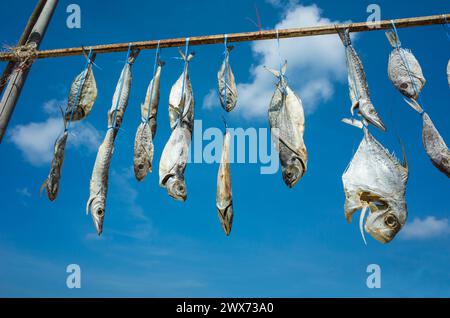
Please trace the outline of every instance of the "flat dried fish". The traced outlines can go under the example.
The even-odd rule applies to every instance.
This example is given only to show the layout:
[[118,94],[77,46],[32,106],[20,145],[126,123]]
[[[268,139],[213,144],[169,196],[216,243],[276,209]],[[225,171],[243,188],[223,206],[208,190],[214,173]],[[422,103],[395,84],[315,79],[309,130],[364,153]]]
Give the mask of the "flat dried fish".
[[136,133],[134,147],[134,170],[135,176],[138,181],[142,181],[152,170],[152,164],[154,152],[154,148],[152,140],[152,135],[151,128],[149,122],[146,122],[139,125]]
[[408,178],[408,167],[405,152],[403,165],[392,155],[369,133],[368,129],[364,127],[364,136],[357,150],[342,177],[345,195],[345,217],[350,224],[353,215],[357,210],[362,209],[360,220],[360,229],[364,242],[366,242],[363,229],[365,213],[370,210],[364,227],[366,232],[381,243],[389,243],[405,224],[407,217],[407,207],[405,198],[406,186]]
[[306,173],[307,167],[307,152],[303,137],[305,124],[303,105],[300,99],[292,90],[288,85],[286,78],[284,75],[287,65],[287,61],[282,68],[281,72],[266,68],[279,80],[269,106],[269,122],[271,130],[271,134],[278,152],[282,168],[282,173],[283,179],[287,186],[291,188],[295,186],[302,176]]
[[229,60],[230,53],[234,47],[232,46],[228,46],[226,52],[225,58],[217,75],[218,81],[218,88],[220,99],[221,104],[224,110],[228,112],[234,109],[237,103],[237,90],[234,75],[231,68]]
[[231,231],[234,213],[233,208],[232,191],[231,184],[230,161],[230,143],[231,135],[229,131],[227,130],[224,136],[223,146],[222,151],[221,161],[218,172],[217,182],[216,205],[220,222],[224,231],[227,236],[229,236]]
[[427,113],[423,113],[423,143],[426,151],[430,159],[435,167],[436,167],[448,177],[450,178],[450,151],[444,140],[434,125]]
[[359,115],[362,117],[363,121],[367,122],[386,132],[386,128],[372,103],[364,69],[361,61],[357,53],[352,45],[348,29],[337,29],[338,33],[345,47],[346,53],[348,75],[349,91],[350,98],[352,102],[351,111],[352,116],[354,115],[354,111],[357,110]]

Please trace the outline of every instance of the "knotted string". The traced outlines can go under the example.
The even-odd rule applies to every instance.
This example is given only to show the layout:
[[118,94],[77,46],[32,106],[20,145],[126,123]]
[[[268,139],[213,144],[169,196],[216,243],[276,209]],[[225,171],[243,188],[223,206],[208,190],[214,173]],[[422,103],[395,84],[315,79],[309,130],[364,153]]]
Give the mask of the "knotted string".
[[91,63],[92,53],[92,48],[90,48],[85,68],[84,73],[79,86],[78,87],[76,95],[71,111],[70,118],[68,122],[67,126],[64,131],[65,132],[69,131],[73,119],[73,115],[80,97],[81,91],[83,86],[84,86],[88,71],[89,66],[92,62]]
[[[113,122],[111,127],[108,127],[108,129],[112,129],[116,130],[117,129],[116,124],[118,108],[121,97],[123,87],[124,77],[122,73],[121,72],[121,76],[119,85],[119,89],[115,107],[114,108],[114,117]],[[129,61],[129,59],[131,51],[131,43],[129,43],[126,60],[126,64],[130,64]]]
[[153,72],[153,76],[152,81],[150,96],[149,100],[147,118],[145,119],[143,119],[143,123],[146,124],[148,124],[150,119],[151,113],[151,106],[153,97],[153,93],[154,87],[155,77],[157,65],[159,59],[160,51],[160,40],[158,40],[155,56]]
[[224,71],[225,71],[224,77],[225,75],[224,82],[224,105],[226,109],[227,103],[227,92],[228,74],[228,58],[227,53],[228,55],[227,42],[228,36],[226,33],[224,36],[224,47],[225,63],[225,67]]

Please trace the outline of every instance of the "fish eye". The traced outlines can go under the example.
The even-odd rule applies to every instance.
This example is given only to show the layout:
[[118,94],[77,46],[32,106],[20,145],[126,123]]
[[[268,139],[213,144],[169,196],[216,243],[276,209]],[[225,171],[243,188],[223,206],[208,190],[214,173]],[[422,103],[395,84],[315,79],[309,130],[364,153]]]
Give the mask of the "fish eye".
[[97,214],[100,218],[101,217],[104,215],[104,210],[103,209],[99,209],[97,212]]
[[394,215],[390,214],[386,216],[384,221],[387,226],[394,229],[395,228],[398,226],[398,222],[396,217]]
[[139,169],[143,169],[144,167],[144,165],[143,164],[139,164],[138,167]]
[[407,89],[408,87],[408,83],[403,83],[399,86],[403,89]]

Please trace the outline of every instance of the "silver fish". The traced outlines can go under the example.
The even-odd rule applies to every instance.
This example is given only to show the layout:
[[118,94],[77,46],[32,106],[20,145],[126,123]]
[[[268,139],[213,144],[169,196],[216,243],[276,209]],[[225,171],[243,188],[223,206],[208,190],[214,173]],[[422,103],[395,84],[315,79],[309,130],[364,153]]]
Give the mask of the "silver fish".
[[229,57],[230,53],[234,47],[232,46],[228,46],[226,52],[225,58],[217,75],[218,81],[218,88],[220,99],[221,104],[224,110],[229,112],[235,108],[237,101],[237,91],[234,74],[233,73],[229,61]]
[[158,65],[154,77],[149,84],[148,87],[144,103],[141,104],[141,114],[143,121],[148,121],[151,129],[152,137],[153,138],[155,137],[157,128],[157,117],[158,107],[160,99],[160,80],[162,67],[166,64],[158,58],[157,63]]
[[450,178],[450,151],[444,140],[437,130],[427,113],[423,113],[423,143],[426,151],[434,166],[436,167],[448,177]]
[[136,134],[134,146],[134,170],[135,176],[138,181],[142,181],[148,173],[152,171],[152,164],[154,152],[154,148],[152,140],[152,135],[151,128],[149,122],[145,122],[139,124]]
[[355,110],[358,110],[358,114],[367,122],[386,132],[386,128],[372,103],[364,69],[361,61],[351,42],[348,29],[337,29],[338,33],[345,47],[347,64],[349,89],[349,93],[352,104],[350,111],[353,117]]
[[[187,58],[181,50],[179,52],[182,58],[186,63],[185,69],[171,89],[169,97],[169,116],[170,126],[173,130],[177,125],[178,121],[182,121],[189,125],[193,125],[194,111],[194,104],[195,104],[192,87],[189,76],[189,63],[193,58],[195,54],[194,52],[190,53]],[[191,129],[192,132],[192,126]]]
[[47,178],[42,185],[40,191],[40,195],[45,187],[47,194],[50,201],[54,201],[58,194],[60,185],[61,171],[64,161],[65,149],[68,136],[68,132],[66,130],[62,136],[57,139],[54,146],[54,155],[51,164],[51,168],[49,174]]
[[449,59],[447,66],[447,77],[449,86],[450,88],[450,61]]
[[422,113],[422,109],[417,102],[418,96],[426,82],[421,68],[419,63],[411,51],[403,48],[401,48],[401,44],[394,31],[387,31],[386,34],[390,44],[393,49],[389,56],[388,73],[389,78],[393,84],[408,100],[404,99],[411,107],[420,113]]
[[92,216],[98,235],[102,234],[105,213],[108,184],[109,169],[114,147],[114,142],[121,125],[125,111],[127,107],[132,78],[131,67],[139,53],[139,50],[133,50],[130,55],[126,64],[122,70],[113,98],[111,107],[108,113],[108,129],[103,142],[99,147],[91,178],[90,183],[90,196],[87,203],[86,212],[88,214],[90,208]]
[[67,103],[65,115],[65,120],[69,122],[70,120],[75,121],[81,120],[88,116],[92,109],[94,104],[97,97],[97,88],[92,66],[93,61],[90,59],[87,70],[85,70],[78,75],[72,83]]
[[[407,205],[405,199],[405,194],[408,177],[408,167],[404,151],[404,164],[402,164],[381,145],[368,131],[365,126],[364,136],[357,150],[342,177],[345,195],[345,217],[350,224],[353,215],[357,210],[362,209],[360,220],[360,229],[364,242],[366,243],[363,229],[379,242],[384,243],[390,242],[405,224],[407,217]],[[364,227],[364,219],[367,209],[370,210]]]
[[168,142],[165,146],[161,156],[159,167],[159,176],[160,186],[166,188],[170,196],[177,200],[184,201],[187,199],[187,191],[184,176],[184,172],[186,167],[189,154],[189,148],[191,141],[191,132],[189,128],[179,124],[175,128],[172,132]]
[[266,68],[269,71],[279,80],[270,103],[268,114],[272,137],[275,142],[275,146],[279,152],[279,156],[282,168],[282,173],[283,179],[287,186],[291,188],[295,186],[300,179],[307,171],[307,161],[308,157],[306,147],[303,139],[304,133],[305,123],[303,106],[300,99],[291,89],[288,84],[284,75],[287,67],[287,61],[282,67],[281,72]]
[[221,161],[218,172],[217,181],[216,208],[217,206],[218,215],[223,229],[226,235],[229,236],[231,231],[234,213],[233,209],[232,194],[231,182],[230,165],[230,143],[231,135],[229,131],[227,130],[224,136],[224,139],[222,151]]

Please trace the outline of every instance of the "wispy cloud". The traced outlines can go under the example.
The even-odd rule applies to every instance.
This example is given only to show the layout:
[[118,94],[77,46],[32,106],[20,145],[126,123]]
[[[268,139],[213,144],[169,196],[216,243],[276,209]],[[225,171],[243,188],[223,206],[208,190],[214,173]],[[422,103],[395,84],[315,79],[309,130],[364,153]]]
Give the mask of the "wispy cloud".
[[[39,166],[47,164],[51,161],[53,154],[53,148],[55,140],[61,135],[64,129],[63,121],[60,114],[59,107],[63,101],[53,99],[43,103],[43,108],[46,113],[50,115],[48,119],[42,122],[32,122],[22,125],[18,125],[12,128],[9,135],[9,141],[13,143],[22,153],[26,161],[35,166]],[[77,148],[83,148],[89,151],[96,151],[101,141],[101,135],[94,126],[89,123],[78,122],[74,122],[69,137],[68,147],[73,146]]]
[[442,219],[438,219],[433,216],[429,216],[423,219],[416,218],[410,223],[405,226],[401,233],[400,237],[406,240],[422,240],[435,238],[445,236],[450,234],[450,229],[449,220],[444,218]]
[[28,198],[29,197],[31,197],[31,194],[28,188],[26,187],[18,189],[17,188],[17,192],[21,195]]
[[203,108],[206,109],[211,109],[219,105],[219,97],[217,92],[216,89],[210,89],[209,93],[204,97],[203,102]]
[[[296,39],[281,39],[280,44],[280,51],[278,51],[277,41],[255,41],[251,46],[254,56],[258,62],[250,68],[252,79],[249,83],[238,83],[238,90],[239,98],[236,112],[246,118],[260,118],[266,116],[269,103],[275,87],[276,80],[264,67],[278,68],[280,64],[280,57],[288,61],[287,75],[290,85],[302,100],[306,113],[312,113],[320,103],[328,101],[333,96],[335,82],[345,80],[346,76],[345,53],[338,36],[331,35],[316,37],[311,37]],[[320,8],[315,5],[305,6],[297,4],[293,1],[280,1],[274,0],[268,2],[277,7],[282,8],[283,12],[281,20],[273,28],[280,29],[339,23],[341,21],[333,21],[323,16]],[[213,96],[213,90],[204,98],[204,108],[210,108],[217,103],[217,96]]]

